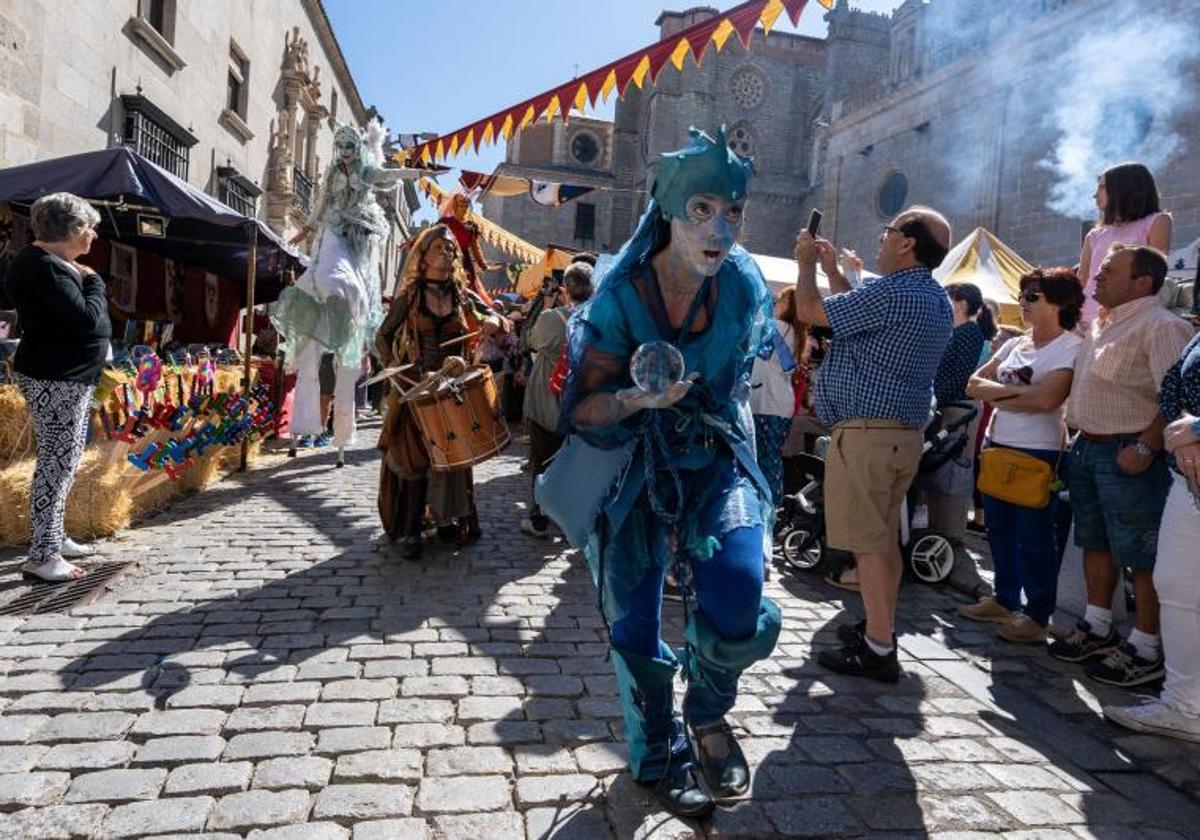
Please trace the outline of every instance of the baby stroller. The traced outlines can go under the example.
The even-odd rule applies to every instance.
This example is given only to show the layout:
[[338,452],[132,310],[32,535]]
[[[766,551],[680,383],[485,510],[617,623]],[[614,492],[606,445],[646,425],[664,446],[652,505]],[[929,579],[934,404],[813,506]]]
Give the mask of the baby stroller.
[[[779,525],[778,530],[780,550],[785,563],[793,569],[824,572],[834,562],[834,555],[846,555],[828,548],[826,542],[823,493],[824,457],[830,438],[824,437],[817,440],[816,453],[800,455],[798,468],[805,484],[797,493],[786,496],[778,513]],[[923,583],[936,584],[945,581],[954,569],[955,549],[947,537],[929,530],[914,530],[911,525],[910,500],[914,491],[910,488],[909,497],[902,506],[899,527],[899,541],[908,572]],[[925,431],[925,439],[919,473],[924,476],[935,472],[973,443],[970,437],[970,427],[978,413],[976,405],[958,401],[947,406],[962,409],[962,415],[952,422],[943,424],[941,411],[937,412]]]

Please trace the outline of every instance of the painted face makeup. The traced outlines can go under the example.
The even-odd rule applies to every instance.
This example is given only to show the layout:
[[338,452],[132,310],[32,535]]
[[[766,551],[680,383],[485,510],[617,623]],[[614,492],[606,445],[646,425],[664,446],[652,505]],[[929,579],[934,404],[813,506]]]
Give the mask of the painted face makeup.
[[740,199],[732,201],[710,194],[696,194],[687,200],[683,219],[671,219],[671,247],[698,275],[709,276],[716,274],[740,234],[743,222],[744,204]]

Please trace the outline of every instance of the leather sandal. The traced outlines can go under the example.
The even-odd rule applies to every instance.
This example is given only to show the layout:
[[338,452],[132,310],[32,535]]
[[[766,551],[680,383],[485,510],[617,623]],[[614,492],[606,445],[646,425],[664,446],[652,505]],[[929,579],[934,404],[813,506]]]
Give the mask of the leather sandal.
[[692,725],[692,729],[699,765],[705,781],[715,797],[722,798],[738,796],[746,793],[750,785],[750,771],[743,752],[738,743],[729,724],[722,718],[714,723],[701,726]]
[[87,571],[68,562],[60,556],[56,556],[48,560],[38,563],[28,563],[21,567],[22,577],[27,580],[55,583],[76,580],[86,575]]

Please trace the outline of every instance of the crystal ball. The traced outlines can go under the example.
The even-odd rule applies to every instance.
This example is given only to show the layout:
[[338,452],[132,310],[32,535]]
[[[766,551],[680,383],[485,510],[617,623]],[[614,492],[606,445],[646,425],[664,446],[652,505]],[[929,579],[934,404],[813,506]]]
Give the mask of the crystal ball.
[[684,360],[679,350],[670,343],[661,340],[642,344],[633,354],[630,364],[630,372],[635,385],[642,390],[655,394],[665,393],[672,385],[684,376]]

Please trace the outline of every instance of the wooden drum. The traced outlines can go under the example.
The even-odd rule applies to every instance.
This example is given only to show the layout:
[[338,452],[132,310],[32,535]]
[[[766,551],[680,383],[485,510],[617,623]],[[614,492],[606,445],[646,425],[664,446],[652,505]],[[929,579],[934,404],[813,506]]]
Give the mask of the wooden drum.
[[490,368],[473,368],[457,378],[444,378],[437,388],[412,400],[410,407],[422,434],[433,470],[443,472],[466,468],[495,456],[510,442],[510,436],[499,406],[497,391]]

